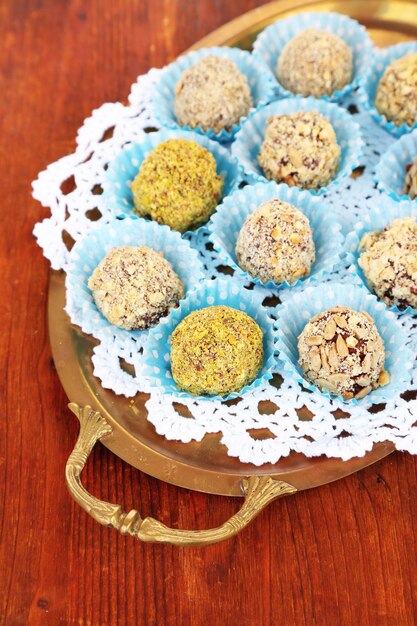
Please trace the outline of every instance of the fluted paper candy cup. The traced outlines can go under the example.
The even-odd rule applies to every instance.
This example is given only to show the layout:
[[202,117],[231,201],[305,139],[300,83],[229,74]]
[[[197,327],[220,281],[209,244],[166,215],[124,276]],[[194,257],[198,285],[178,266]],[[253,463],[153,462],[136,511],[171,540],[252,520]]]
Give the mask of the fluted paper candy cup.
[[271,116],[294,113],[300,111],[314,111],[319,113],[328,120],[333,127],[337,138],[337,142],[341,148],[341,154],[339,166],[334,179],[327,185],[317,190],[311,189],[307,190],[310,194],[319,195],[325,193],[332,187],[337,184],[345,177],[350,175],[353,169],[359,166],[363,147],[363,141],[359,126],[348,112],[335,104],[312,98],[304,98],[296,97],[282,100],[272,103],[256,113],[249,119],[245,123],[237,134],[236,139],[232,146],[232,154],[236,156],[249,178],[253,182],[263,182],[267,181],[257,158],[264,140],[265,128],[268,120]]
[[110,162],[103,183],[103,198],[106,205],[115,215],[129,215],[137,219],[144,219],[134,214],[134,204],[131,186],[134,179],[138,173],[142,163],[157,145],[171,139],[183,139],[195,142],[210,152],[216,160],[216,172],[224,178],[223,198],[230,194],[242,180],[243,172],[236,158],[232,156],[228,150],[206,137],[190,131],[175,130],[177,131],[161,130],[161,131],[147,134],[141,143],[128,144],[117,157]]
[[392,144],[386,152],[382,156],[376,167],[375,174],[375,178],[379,188],[396,201],[405,200],[410,200],[409,194],[404,193],[404,188],[407,171],[407,166],[411,164],[417,156],[417,129],[409,134],[404,135]]
[[399,137],[414,130],[417,126],[417,121],[414,125],[403,124],[398,126],[379,113],[375,106],[375,97],[379,82],[385,70],[391,63],[404,56],[410,53],[417,52],[417,42],[405,42],[382,49],[374,50],[368,71],[360,80],[359,98],[362,105],[367,109],[378,124],[395,137]]
[[[363,284],[369,290],[365,276],[361,268],[358,263],[359,255],[359,246],[362,238],[365,233],[377,230],[382,230],[391,224],[393,220],[403,217],[415,217],[417,220],[417,203],[410,200],[406,201],[397,202],[385,196],[381,196],[379,208],[372,208],[369,212],[365,214],[362,220],[356,223],[354,230],[347,235],[344,246],[346,254],[346,260],[351,264],[349,270],[353,277],[358,282]],[[404,314],[417,315],[417,311],[409,306],[405,309],[400,309],[396,306],[389,306],[381,300],[383,305],[389,310],[397,314]]]
[[[302,13],[279,20],[262,31],[255,41],[253,49],[254,55],[262,59],[275,77],[277,62],[285,45],[300,33],[309,28],[313,28],[330,32],[344,41],[352,49],[353,72],[352,81],[339,90],[334,91],[331,95],[323,95],[321,99],[334,102],[339,101],[358,86],[360,79],[366,72],[373,45],[368,33],[364,27],[355,20],[339,13],[313,12],[311,13]],[[281,85],[276,78],[275,94],[279,97],[291,97],[295,95]]]
[[[340,257],[343,252],[341,228],[331,211],[320,198],[316,197],[305,191],[270,182],[265,184],[248,185],[241,190],[236,191],[224,200],[209,223],[210,239],[219,255],[221,262],[233,268],[238,275],[246,277],[253,282],[269,288],[277,288],[294,286],[303,281],[312,281],[320,279],[334,269],[340,261]],[[258,278],[254,278],[239,267],[235,249],[237,239],[240,231],[247,217],[261,204],[276,198],[291,204],[301,211],[308,219],[312,228],[316,257],[309,275],[299,279],[291,284],[286,281],[280,284],[269,281],[263,284]]]
[[[157,84],[152,99],[152,104],[155,117],[163,126],[170,128],[182,128],[186,130],[191,130],[189,126],[180,126],[174,113],[175,93],[175,88],[183,73],[203,58],[207,56],[212,55],[233,61],[240,72],[246,76],[250,89],[253,102],[253,106],[249,112],[249,116],[272,100],[274,96],[274,79],[266,65],[248,52],[237,48],[223,47],[208,47],[182,55],[163,70],[160,80]],[[192,130],[220,142],[229,142],[233,140],[234,136],[247,116],[242,118],[240,122],[232,127],[230,131],[223,129],[217,133],[210,129],[206,131],[199,127]]]
[[[385,305],[378,300],[360,285],[332,282],[314,285],[296,293],[281,306],[276,323],[277,331],[277,344],[280,360],[284,366],[284,370],[306,388],[330,398],[334,398],[346,404],[359,404],[365,406],[385,402],[398,396],[406,390],[411,380],[411,368],[414,357],[407,345],[407,336],[394,313],[388,311]],[[322,391],[305,378],[299,363],[298,338],[307,323],[317,314],[337,305],[349,307],[357,311],[367,312],[373,319],[378,331],[384,342],[385,350],[385,368],[390,376],[390,381],[387,385],[377,388],[361,399],[346,400],[340,396],[331,395],[326,391]]]
[[134,330],[130,331],[116,327],[107,320],[98,309],[88,286],[88,280],[94,270],[110,250],[117,246],[146,246],[157,252],[161,252],[166,260],[170,263],[183,284],[186,297],[204,277],[203,267],[197,251],[177,233],[172,231],[167,227],[143,220],[134,220],[129,217],[93,227],[71,250],[66,279],[66,310],[74,324],[80,326],[83,331],[99,339],[115,338],[124,341],[130,338],[143,341],[147,336],[148,330]]
[[[171,394],[177,397],[182,397],[203,399],[208,401],[219,400],[223,401],[239,397],[261,385],[266,380],[272,378],[272,370],[275,364],[275,333],[273,321],[262,306],[263,296],[258,293],[245,289],[241,284],[230,279],[219,279],[211,281],[203,281],[188,297],[181,301],[180,306],[176,309],[171,310],[170,314],[162,320],[159,326],[150,330],[148,341],[144,349],[144,374],[151,386],[157,388],[165,394]],[[250,384],[245,386],[238,392],[231,393],[226,396],[195,396],[179,389],[172,376],[170,365],[170,349],[172,333],[181,321],[193,311],[216,305],[228,306],[243,311],[259,325],[263,333],[264,364],[256,379]]]

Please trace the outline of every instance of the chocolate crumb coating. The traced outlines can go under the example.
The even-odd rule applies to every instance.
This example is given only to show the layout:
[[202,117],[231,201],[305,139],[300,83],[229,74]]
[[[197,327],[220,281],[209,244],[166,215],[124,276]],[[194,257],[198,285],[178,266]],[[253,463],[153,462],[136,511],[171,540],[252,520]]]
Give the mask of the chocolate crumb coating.
[[180,125],[187,125],[192,128],[201,127],[204,131],[213,130],[216,134],[223,129],[230,131],[234,124],[238,124],[242,117],[247,116],[252,105],[252,97],[246,76],[239,71],[235,63],[228,59],[210,55],[203,58],[183,73],[175,88],[176,97],[174,106],[175,114]]
[[398,126],[405,124],[412,126],[417,120],[417,53],[412,53],[404,56],[391,63],[385,70],[380,81],[376,92],[375,103],[377,110],[389,120]]
[[405,182],[404,186],[403,193],[409,195],[410,199],[415,199],[417,196],[417,155],[407,168]]
[[400,309],[404,309],[409,306],[417,310],[417,225],[415,216],[407,218],[398,218],[382,231],[373,231],[365,234],[360,242],[359,251],[364,251],[359,255],[358,264],[362,269],[370,289],[390,306],[395,305]]
[[171,308],[178,306],[179,300],[184,296],[184,289],[182,283],[170,264],[161,254],[147,247],[121,246],[112,249],[100,263],[89,278],[88,285],[92,292],[96,305],[104,316],[114,325],[128,330],[145,329],[156,324],[160,318],[168,314]]
[[346,400],[362,398],[374,389],[389,382],[389,375],[384,369],[385,352],[384,345],[373,320],[368,313],[356,311],[348,307],[336,306],[315,316],[307,323],[298,339],[299,363],[307,379],[323,391],[342,396]]
[[239,266],[252,276],[258,278],[264,283],[271,280],[278,284],[287,281],[292,284],[299,278],[308,274],[315,259],[315,248],[310,225],[308,218],[294,206],[278,199],[274,199],[260,205],[254,212],[247,217],[240,231],[236,245],[236,253]]
[[341,151],[333,127],[325,117],[314,111],[299,111],[286,115],[276,115],[269,118],[265,131],[265,135],[258,158],[266,177],[279,183],[283,182],[290,186],[308,189],[317,189],[328,184],[334,177],[338,168]]
[[342,39],[327,31],[310,28],[297,35],[285,45],[278,59],[276,71],[277,77],[283,87],[295,94],[306,96],[313,96],[319,98],[324,95],[330,95],[352,81],[352,50]]
[[263,365],[264,355],[262,330],[254,320],[242,311],[226,306],[212,306],[193,312],[183,319],[173,332],[171,344],[171,368],[173,377],[179,388],[194,395],[227,395],[232,392],[238,392],[255,379]]
[[222,176],[216,174],[216,160],[209,151],[195,142],[183,139],[170,139],[158,145],[144,160],[132,184],[135,210],[141,217],[148,217],[183,233],[194,229],[207,221],[215,210],[222,196],[224,181]]

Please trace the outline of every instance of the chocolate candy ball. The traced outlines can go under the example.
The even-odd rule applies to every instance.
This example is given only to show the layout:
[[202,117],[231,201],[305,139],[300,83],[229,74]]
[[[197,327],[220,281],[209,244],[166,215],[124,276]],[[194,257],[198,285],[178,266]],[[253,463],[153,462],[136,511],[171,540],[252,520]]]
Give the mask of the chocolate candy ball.
[[266,177],[279,183],[283,182],[291,186],[308,189],[317,189],[328,184],[334,177],[338,167],[341,153],[333,127],[324,116],[314,111],[301,111],[290,114],[272,116],[267,122],[264,140],[258,158]]
[[149,218],[183,233],[194,229],[207,221],[215,210],[221,198],[224,182],[222,177],[216,173],[216,160],[210,152],[195,142],[183,139],[170,139],[158,145],[144,160],[138,174],[132,184],[135,210],[140,216]]
[[307,379],[320,389],[341,396],[347,400],[354,398],[362,398],[374,389],[389,382],[389,375],[384,369],[385,352],[384,345],[373,320],[366,312],[359,312],[347,307],[337,306],[315,316],[307,323],[298,339],[299,363]]
[[254,212],[247,217],[237,239],[236,252],[239,266],[252,276],[258,278],[264,283],[271,280],[278,284],[286,281],[292,284],[299,278],[308,274],[315,257],[315,248],[310,225],[307,217],[292,205],[278,199],[274,199],[260,205]]
[[254,320],[242,311],[226,306],[212,306],[193,312],[183,319],[172,334],[171,353],[171,368],[173,377],[179,388],[194,395],[227,395],[232,392],[237,392],[254,380],[262,367],[264,355],[262,330]]
[[211,55],[203,58],[183,73],[176,86],[175,113],[179,124],[195,128],[199,127],[205,131],[212,130],[217,133],[223,129],[230,131],[234,124],[238,124],[242,117],[247,116],[252,105],[251,93],[246,76],[240,72],[234,62],[228,59]]
[[417,120],[417,53],[413,53],[404,56],[391,63],[385,70],[378,86],[375,99],[375,105],[378,111],[397,126],[404,124],[412,126]]
[[122,246],[113,248],[100,263],[89,278],[88,285],[92,292],[95,303],[103,315],[114,325],[129,330],[147,328],[156,324],[160,318],[168,314],[170,309],[177,306],[184,293],[183,285],[170,264],[162,255],[147,247]]
[[276,71],[279,82],[288,90],[295,94],[319,98],[324,95],[330,95],[352,81],[352,50],[343,40],[330,32],[310,28],[300,33],[285,45],[279,57]]
[[390,306],[395,305],[402,310],[408,306],[417,309],[417,223],[414,217],[396,219],[382,231],[375,231],[367,233],[362,238],[359,249],[361,253],[358,262],[363,271],[369,287],[373,292]]

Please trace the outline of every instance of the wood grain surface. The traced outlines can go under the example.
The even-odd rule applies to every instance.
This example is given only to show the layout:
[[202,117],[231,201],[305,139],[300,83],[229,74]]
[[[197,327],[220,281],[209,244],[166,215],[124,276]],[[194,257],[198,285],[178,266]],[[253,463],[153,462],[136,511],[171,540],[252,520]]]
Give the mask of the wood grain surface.
[[[343,481],[276,502],[233,541],[204,549],[182,549],[138,544],[96,524],[69,498],[64,481],[64,465],[76,439],[78,425],[66,407],[67,401],[54,370],[46,330],[46,300],[49,268],[31,234],[33,223],[49,213],[30,197],[30,182],[46,164],[73,150],[76,131],[90,111],[105,101],[124,100],[135,77],[152,66],[164,64],[214,28],[263,2],[248,0],[0,0],[1,129],[0,138],[1,237],[0,258],[2,293],[0,316],[1,417],[0,422],[0,623],[11,626],[112,625],[200,626],[313,625],[414,625],[417,620],[417,461],[409,455],[397,454]],[[239,503],[235,499],[202,495],[170,486],[138,472],[98,445],[89,462],[84,481],[92,493],[181,527],[200,528],[218,525],[235,511]]]

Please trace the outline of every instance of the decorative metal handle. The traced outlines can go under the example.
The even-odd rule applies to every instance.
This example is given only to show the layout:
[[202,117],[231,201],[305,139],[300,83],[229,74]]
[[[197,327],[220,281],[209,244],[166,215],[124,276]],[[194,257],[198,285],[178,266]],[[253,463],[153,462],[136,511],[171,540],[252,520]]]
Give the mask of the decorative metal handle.
[[78,439],[66,465],[66,480],[69,491],[77,503],[100,524],[114,528],[124,534],[128,534],[146,542],[170,543],[175,545],[188,546],[206,545],[213,544],[232,537],[249,524],[264,507],[276,498],[296,492],[296,488],[284,482],[275,480],[268,476],[252,476],[242,480],[242,491],[245,498],[243,505],[239,511],[219,527],[207,530],[184,530],[170,528],[150,516],[143,520],[137,510],[125,512],[121,506],[101,501],[87,492],[81,483],[80,475],[96,442],[112,433],[112,428],[101,414],[93,410],[90,406],[80,407],[72,402],[69,407],[80,420],[80,430]]

